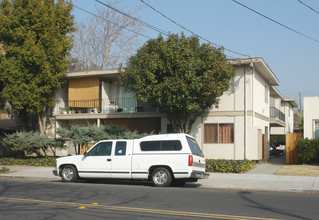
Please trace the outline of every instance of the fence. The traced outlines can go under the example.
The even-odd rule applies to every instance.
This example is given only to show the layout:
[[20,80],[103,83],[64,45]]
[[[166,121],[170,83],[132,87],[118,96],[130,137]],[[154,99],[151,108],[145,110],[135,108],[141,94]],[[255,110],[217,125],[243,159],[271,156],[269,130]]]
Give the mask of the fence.
[[292,164],[298,164],[299,160],[295,147],[295,141],[301,138],[303,138],[303,133],[287,133],[286,136],[286,163],[287,165]]
[[[149,103],[144,103],[139,101],[134,98],[115,98],[113,99],[104,99],[98,100],[100,99],[84,100],[69,100],[68,103],[68,107],[72,110],[77,110],[81,109],[81,113],[94,113],[123,112],[157,112],[157,108],[155,108]],[[96,111],[97,112],[92,112],[93,107]],[[62,114],[61,112],[58,113]]]
[[95,143],[89,143],[86,145],[80,145],[79,154],[82,155],[83,154],[91,148]]

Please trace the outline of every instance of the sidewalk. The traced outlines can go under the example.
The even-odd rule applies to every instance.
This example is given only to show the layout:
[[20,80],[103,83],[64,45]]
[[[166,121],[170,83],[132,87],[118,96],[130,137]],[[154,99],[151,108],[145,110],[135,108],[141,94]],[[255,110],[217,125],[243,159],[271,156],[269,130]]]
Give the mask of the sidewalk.
[[200,180],[199,183],[204,187],[222,188],[235,189],[252,190],[275,191],[298,192],[314,192],[319,193],[319,177],[301,176],[293,176],[273,175],[283,166],[285,159],[283,155],[279,157],[274,156],[270,158],[270,160],[266,163],[257,164],[256,168],[244,174],[234,174],[212,173],[209,178],[204,180]]
[[[289,176],[273,175],[281,167],[283,163],[280,158],[275,158],[267,163],[258,164],[256,168],[244,174],[233,174],[211,173],[209,179],[200,180],[195,184],[200,184],[200,187],[212,188],[229,189],[251,190],[274,191],[299,192],[310,192],[319,193],[319,177],[311,177]],[[54,181],[58,181],[62,178],[53,175],[52,171],[54,167],[34,167],[12,166],[2,166],[7,167],[13,172],[6,174],[0,174],[0,177],[26,178],[31,179],[44,179]]]

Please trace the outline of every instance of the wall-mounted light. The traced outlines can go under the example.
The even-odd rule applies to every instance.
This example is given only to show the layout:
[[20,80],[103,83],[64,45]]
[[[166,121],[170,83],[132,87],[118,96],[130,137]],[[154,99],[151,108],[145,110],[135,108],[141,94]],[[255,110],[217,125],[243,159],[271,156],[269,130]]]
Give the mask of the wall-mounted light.
[[253,63],[251,61],[247,69],[248,71],[253,69]]

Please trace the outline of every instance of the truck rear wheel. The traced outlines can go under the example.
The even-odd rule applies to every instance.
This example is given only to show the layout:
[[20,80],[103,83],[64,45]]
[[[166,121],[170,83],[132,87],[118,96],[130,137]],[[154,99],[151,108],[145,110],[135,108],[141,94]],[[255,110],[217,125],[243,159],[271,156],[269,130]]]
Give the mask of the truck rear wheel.
[[71,165],[67,165],[62,168],[62,174],[61,176],[63,181],[66,182],[73,182],[77,180],[78,179],[78,175],[77,171],[75,167]]
[[170,185],[172,181],[172,175],[170,171],[167,168],[163,167],[157,167],[152,173],[152,179],[154,186],[161,187],[165,187]]

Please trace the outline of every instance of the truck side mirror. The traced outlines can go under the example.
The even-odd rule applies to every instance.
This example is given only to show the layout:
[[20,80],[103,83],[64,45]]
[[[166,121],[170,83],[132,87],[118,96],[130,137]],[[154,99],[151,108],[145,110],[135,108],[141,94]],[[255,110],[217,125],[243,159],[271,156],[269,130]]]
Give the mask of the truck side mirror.
[[86,151],[84,154],[84,157],[87,157],[89,155]]

